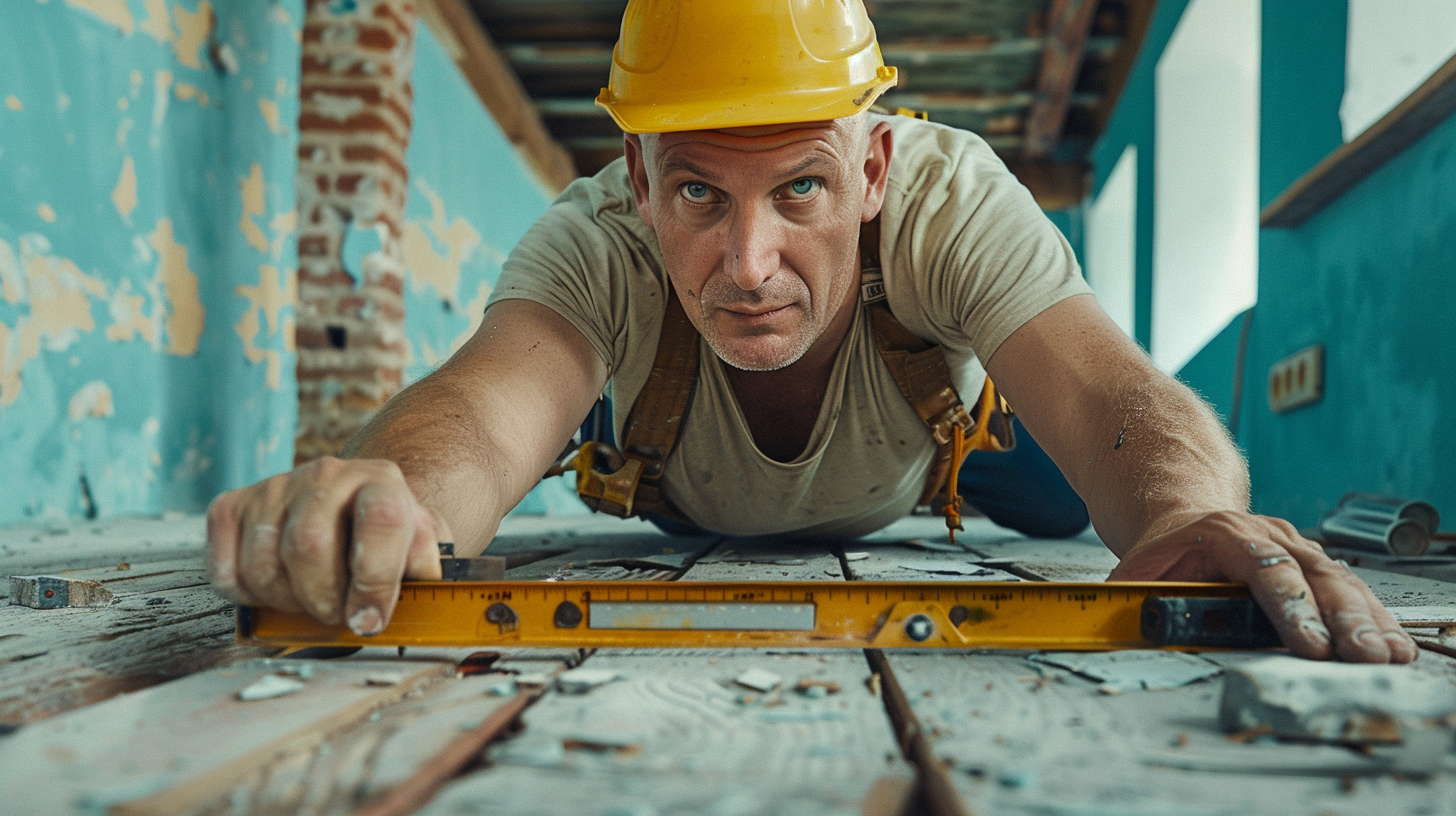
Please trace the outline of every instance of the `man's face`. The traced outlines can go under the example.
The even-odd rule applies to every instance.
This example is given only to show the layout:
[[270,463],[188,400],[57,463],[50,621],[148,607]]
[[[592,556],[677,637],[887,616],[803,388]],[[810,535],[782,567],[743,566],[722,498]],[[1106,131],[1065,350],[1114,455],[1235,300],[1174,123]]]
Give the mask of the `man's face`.
[[[722,360],[740,369],[761,371],[782,368],[802,358],[852,301],[851,294],[858,284],[857,242],[860,223],[877,213],[883,190],[883,169],[875,165],[875,142],[884,126],[867,135],[865,121],[848,119],[829,122],[662,134],[628,139],[628,161],[639,210],[658,238],[668,273],[689,318]],[[888,166],[888,135],[883,137],[883,165]]]

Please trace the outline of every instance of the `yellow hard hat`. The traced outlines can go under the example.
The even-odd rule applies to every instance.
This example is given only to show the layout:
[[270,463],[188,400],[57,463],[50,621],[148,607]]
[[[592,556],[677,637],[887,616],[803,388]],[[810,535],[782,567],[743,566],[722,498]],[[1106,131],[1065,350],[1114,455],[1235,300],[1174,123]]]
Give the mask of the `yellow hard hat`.
[[650,133],[826,120],[846,117],[867,109],[877,97],[896,83],[896,68],[885,66],[863,0],[630,0],[623,17],[620,37],[613,54],[609,83],[596,100],[627,133]]

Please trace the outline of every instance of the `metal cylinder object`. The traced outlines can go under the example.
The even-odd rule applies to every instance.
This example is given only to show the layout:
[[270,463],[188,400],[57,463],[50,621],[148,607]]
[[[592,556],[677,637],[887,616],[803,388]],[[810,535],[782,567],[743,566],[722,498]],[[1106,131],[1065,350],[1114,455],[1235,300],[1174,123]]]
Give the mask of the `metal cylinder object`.
[[1439,529],[1440,515],[1436,508],[1428,502],[1368,493],[1353,492],[1345,495],[1340,501],[1339,510],[1346,514],[1363,517],[1383,519],[1390,523],[1400,520],[1414,521],[1422,526],[1429,536],[1434,536]]
[[1389,555],[1408,556],[1422,556],[1429,548],[1431,537],[1425,526],[1417,521],[1402,519],[1389,520],[1376,516],[1367,516],[1336,511],[1320,520],[1319,531],[1324,541],[1330,545]]

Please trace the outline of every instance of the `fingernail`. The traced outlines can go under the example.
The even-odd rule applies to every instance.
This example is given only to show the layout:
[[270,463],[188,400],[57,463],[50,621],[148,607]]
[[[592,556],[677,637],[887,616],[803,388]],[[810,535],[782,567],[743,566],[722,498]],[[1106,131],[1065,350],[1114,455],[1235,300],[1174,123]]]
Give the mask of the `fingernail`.
[[379,634],[384,628],[382,616],[376,607],[371,606],[358,610],[348,621],[349,628],[356,634],[362,636],[373,636]]
[[1308,637],[1325,647],[1331,643],[1331,637],[1328,629],[1323,623],[1315,619],[1308,618],[1300,622],[1300,628]]

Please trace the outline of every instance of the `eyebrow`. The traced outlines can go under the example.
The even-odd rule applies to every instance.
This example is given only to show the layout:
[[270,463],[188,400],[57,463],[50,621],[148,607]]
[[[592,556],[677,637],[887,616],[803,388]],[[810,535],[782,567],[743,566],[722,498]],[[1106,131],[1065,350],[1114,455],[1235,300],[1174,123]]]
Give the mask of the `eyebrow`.
[[[685,159],[673,157],[665,159],[659,167],[660,174],[666,176],[674,172],[683,172],[709,180],[715,180],[719,175]],[[825,164],[834,164],[829,158],[821,153],[815,152],[805,157],[792,167],[780,174],[784,178],[797,177],[807,170]]]

